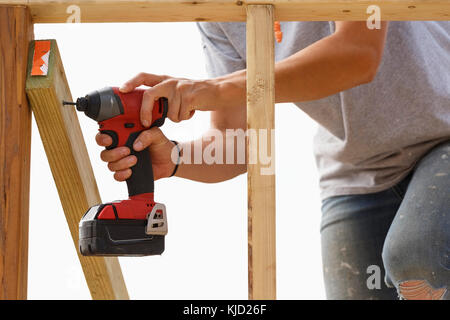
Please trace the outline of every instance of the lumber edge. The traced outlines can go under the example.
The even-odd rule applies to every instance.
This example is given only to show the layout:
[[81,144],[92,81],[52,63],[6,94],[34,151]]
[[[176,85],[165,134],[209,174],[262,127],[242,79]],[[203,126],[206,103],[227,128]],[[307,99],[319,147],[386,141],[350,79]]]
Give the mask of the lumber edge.
[[118,259],[111,257],[85,257],[80,255],[78,248],[78,226],[81,218],[88,208],[101,202],[97,186],[76,113],[73,108],[66,108],[61,105],[63,100],[73,101],[71,95],[58,49],[56,41],[51,39],[51,51],[47,76],[31,76],[30,72],[33,58],[35,41],[30,42],[26,87],[26,92],[32,108],[48,160],[66,218],[87,283],[93,299],[128,299],[128,295]]
[[[273,25],[274,25],[273,5],[250,5],[247,11],[247,127],[248,131],[247,148],[248,161],[247,168],[248,216],[248,263],[249,299],[276,299],[276,271],[275,184],[275,155],[274,142],[275,110],[275,73]],[[260,154],[264,149],[271,158],[269,167],[261,163]],[[266,133],[266,140],[261,136]],[[266,142],[266,147],[262,144]]]
[[33,26],[28,8],[17,6],[5,6],[0,8],[0,150],[0,275],[0,300],[27,299],[29,202],[30,174],[31,131],[31,113],[26,98],[25,89],[28,43],[33,37]]
[[246,6],[256,4],[274,5],[275,10],[275,20],[282,21],[365,21],[368,17],[367,8],[371,5],[378,5],[381,10],[381,19],[393,21],[408,20],[450,20],[450,3],[446,0],[379,0],[375,1],[371,0],[217,0],[194,0],[190,1],[180,0],[78,0],[67,2],[56,2],[52,0],[0,0],[0,5],[5,4],[25,5],[30,8],[34,23],[64,23],[68,21],[74,12],[69,7],[74,5],[80,8],[81,22],[149,22],[178,21],[246,21]]

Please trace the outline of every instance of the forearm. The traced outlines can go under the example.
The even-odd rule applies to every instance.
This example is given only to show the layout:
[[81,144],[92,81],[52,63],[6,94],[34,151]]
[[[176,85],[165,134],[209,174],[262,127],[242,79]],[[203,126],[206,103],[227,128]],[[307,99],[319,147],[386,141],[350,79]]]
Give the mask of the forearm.
[[[329,36],[322,39],[275,64],[275,102],[299,102],[320,99],[371,81],[375,75],[382,56],[388,23],[382,22],[381,30],[369,30],[364,22],[336,22],[336,32]],[[212,110],[212,128],[220,128],[224,133],[227,128],[246,128],[246,70],[242,70],[220,77],[191,83],[191,98],[188,103],[193,105],[195,110]],[[183,177],[194,180],[208,182],[216,182],[226,180],[245,172],[245,164],[208,163],[195,164],[194,154],[190,154],[190,163],[181,165],[177,175]],[[201,148],[202,152],[207,148],[209,141],[203,141]],[[196,143],[190,142],[185,146],[193,149]],[[228,146],[224,149],[223,154],[231,150]]]
[[[220,130],[212,129],[203,135],[203,137],[197,140],[185,142],[180,145],[182,152],[179,165],[176,176],[196,181],[210,183],[220,182],[231,179],[236,176],[246,172],[245,155],[245,134],[237,136],[226,134],[225,130]],[[222,137],[216,140],[218,134]],[[215,150],[211,153],[213,145]]]
[[[354,86],[366,80],[367,67],[364,59],[368,54],[346,44],[342,45],[341,39],[333,35],[318,42],[277,63],[275,67],[276,87],[276,102],[297,102],[318,99]],[[245,110],[246,94],[246,71],[242,70],[231,74],[206,81],[198,86],[197,96],[203,98],[207,95],[207,99],[202,99],[206,106],[212,106],[215,114],[212,118],[212,127],[220,128],[223,134],[227,128],[246,128],[246,113],[238,110]],[[183,144],[183,149],[191,151],[189,155],[184,155],[182,159],[187,159],[187,163],[180,165],[177,172],[177,176],[197,181],[210,182],[218,182],[232,178],[246,171],[245,165],[220,163],[208,164],[203,161],[196,165],[193,150],[198,149],[202,153],[211,142],[207,138],[196,141],[187,142]],[[233,149],[232,141],[228,141],[224,146],[223,153],[225,158],[227,153]],[[237,118],[244,118],[237,123]],[[203,88],[214,88],[207,91]],[[234,153],[237,147],[234,145]],[[204,137],[208,136],[207,132]]]
[[[345,41],[340,33],[335,33],[318,41],[302,50],[275,64],[275,99],[277,103],[288,102],[299,102],[320,99],[371,81],[375,74],[380,60],[380,51],[377,45],[365,44],[356,36],[352,41],[348,41],[348,34]],[[219,93],[218,97],[222,107],[229,103],[238,104],[245,104],[246,98],[246,69],[231,74],[213,79]],[[382,30],[373,30],[370,32],[386,32]]]

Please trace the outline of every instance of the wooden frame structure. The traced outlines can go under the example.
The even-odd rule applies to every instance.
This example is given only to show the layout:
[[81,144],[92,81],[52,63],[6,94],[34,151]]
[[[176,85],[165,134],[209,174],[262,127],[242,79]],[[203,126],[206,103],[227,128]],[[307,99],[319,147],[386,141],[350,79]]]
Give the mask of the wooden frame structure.
[[[25,94],[28,46],[33,37],[33,23],[67,22],[67,6],[76,5],[81,9],[81,22],[210,21],[247,21],[247,117],[248,129],[274,129],[274,61],[273,20],[292,21],[366,20],[368,16],[367,9],[370,5],[377,5],[381,10],[381,19],[386,20],[450,20],[450,0],[191,0],[77,0],[73,1],[27,0],[0,0],[0,163],[0,278],[0,299],[25,299],[27,295],[28,214],[31,125],[31,114]],[[82,136],[79,124],[73,110],[61,110],[60,102],[63,98],[71,100],[70,93],[56,48],[54,72],[48,79],[39,83],[31,81],[27,83],[28,93],[71,232],[76,244],[78,221],[85,209],[100,200],[87,153],[84,144],[76,146]],[[248,165],[249,299],[276,299],[275,236],[275,175],[261,175],[259,164]],[[93,299],[127,299],[128,295],[119,266],[115,258],[88,258],[79,256]],[[258,142],[249,139],[248,151]],[[61,173],[68,168],[72,174],[69,178]],[[57,152],[63,156],[57,157],[51,155]]]

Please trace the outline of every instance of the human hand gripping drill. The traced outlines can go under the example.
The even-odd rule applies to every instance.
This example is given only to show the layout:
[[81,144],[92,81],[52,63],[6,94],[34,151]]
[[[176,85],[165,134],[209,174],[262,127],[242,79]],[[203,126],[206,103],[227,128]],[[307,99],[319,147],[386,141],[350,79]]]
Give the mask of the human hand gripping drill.
[[[84,97],[78,98],[76,103],[70,102],[63,102],[64,105],[76,105],[76,109],[83,112],[90,118],[98,122],[100,133],[109,135],[113,142],[107,149],[123,146],[130,148],[131,154],[137,157],[137,164],[131,168],[133,174],[126,180],[130,199],[95,205],[90,208],[81,219],[79,226],[79,248],[82,255],[89,256],[140,256],[161,254],[164,250],[164,238],[167,233],[167,223],[166,210],[163,204],[154,202],[154,182],[152,166],[149,150],[147,149],[137,152],[133,148],[133,143],[142,131],[149,129],[142,125],[140,119],[140,111],[144,90],[137,89],[129,93],[123,93],[113,86],[90,93]],[[168,112],[168,102],[166,98],[161,98],[154,102],[151,127],[159,127],[163,125]]]

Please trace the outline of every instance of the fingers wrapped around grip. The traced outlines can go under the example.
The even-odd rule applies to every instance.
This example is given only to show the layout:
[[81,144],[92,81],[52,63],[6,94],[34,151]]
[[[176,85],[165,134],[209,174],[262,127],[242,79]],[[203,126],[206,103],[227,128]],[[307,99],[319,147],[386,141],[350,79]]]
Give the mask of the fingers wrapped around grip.
[[106,147],[111,145],[113,141],[112,142],[112,138],[109,135],[105,134],[101,134],[100,132],[98,132],[95,138],[98,145]]
[[129,168],[127,169],[115,172],[114,175],[114,179],[118,181],[124,181],[128,179],[132,174],[132,170]]
[[137,159],[136,156],[132,155],[130,156],[128,156],[117,161],[111,162],[108,163],[108,167],[110,171],[119,171],[127,169],[133,166],[137,163]]
[[131,150],[127,147],[118,147],[110,150],[104,150],[100,153],[100,157],[102,161],[109,162],[114,162],[119,160],[129,155]]
[[[170,155],[171,150],[170,147],[172,144],[164,135],[160,128],[156,127],[141,132],[134,142],[133,147],[134,151],[139,152],[147,148],[156,156],[157,163],[163,163],[166,164],[156,169],[156,177],[163,177],[167,176],[167,172],[173,170]],[[108,170],[115,172],[114,177],[117,181],[124,181],[131,177],[132,173],[131,168],[135,166],[138,160],[135,155],[130,155],[131,152],[129,147],[125,146],[121,146],[108,150],[103,150],[100,154],[101,160],[108,162]],[[109,136],[100,133],[96,135],[96,140],[99,145],[106,147],[112,142]]]

